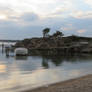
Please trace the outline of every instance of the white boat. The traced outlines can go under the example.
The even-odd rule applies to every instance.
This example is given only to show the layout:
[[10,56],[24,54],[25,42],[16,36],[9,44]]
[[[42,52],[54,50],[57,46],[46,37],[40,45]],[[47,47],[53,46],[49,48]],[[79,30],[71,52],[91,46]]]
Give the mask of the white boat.
[[16,48],[15,51],[14,51],[16,56],[23,56],[28,55],[28,49],[24,48]]

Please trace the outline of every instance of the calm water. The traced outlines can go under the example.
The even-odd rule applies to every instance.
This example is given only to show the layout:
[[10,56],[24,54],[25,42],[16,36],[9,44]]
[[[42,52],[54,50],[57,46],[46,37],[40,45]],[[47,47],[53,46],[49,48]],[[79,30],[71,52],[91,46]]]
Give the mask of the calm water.
[[6,57],[4,53],[2,54],[1,48],[0,50],[0,92],[19,92],[23,90],[29,89],[41,86],[47,86],[49,84],[58,82],[66,80],[73,78],[74,78],[88,74],[92,74],[92,55],[86,55],[64,56],[57,56],[59,57],[51,56],[37,56],[19,57],[15,57],[14,58],[13,53],[10,53],[11,56],[10,57]]

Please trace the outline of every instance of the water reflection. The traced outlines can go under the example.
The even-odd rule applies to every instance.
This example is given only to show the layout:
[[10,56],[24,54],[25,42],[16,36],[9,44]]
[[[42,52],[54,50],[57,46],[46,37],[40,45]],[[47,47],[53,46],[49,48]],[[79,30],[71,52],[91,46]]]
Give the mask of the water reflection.
[[49,66],[47,58],[43,57],[42,58],[42,66],[45,68],[49,68]]
[[68,56],[42,56],[42,66],[46,68],[50,68],[49,63],[50,62],[52,62],[55,66],[59,67],[57,66],[62,66],[62,63],[66,62],[75,63],[89,62],[91,62],[92,60],[92,55],[88,55],[83,54],[79,55],[74,55],[70,56],[72,55]]
[[29,56],[15,57],[9,56],[7,59],[3,53],[3,56],[0,52],[0,92],[20,92],[21,90],[25,90],[31,88],[40,86],[45,85],[52,83],[58,82],[73,78],[88,74],[92,73],[92,55],[75,55],[57,56]]
[[6,71],[6,66],[2,64],[0,66],[0,73],[2,73],[6,72],[5,69]]
[[15,56],[15,59],[18,60],[27,60],[28,58],[28,56]]

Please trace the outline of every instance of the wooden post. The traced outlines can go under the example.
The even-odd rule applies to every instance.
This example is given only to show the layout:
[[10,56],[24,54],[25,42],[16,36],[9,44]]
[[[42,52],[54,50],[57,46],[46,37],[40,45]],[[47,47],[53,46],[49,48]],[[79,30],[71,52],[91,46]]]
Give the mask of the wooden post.
[[2,54],[4,51],[4,44],[2,44]]
[[10,51],[9,47],[6,47],[5,50],[6,56],[9,56],[9,49]]

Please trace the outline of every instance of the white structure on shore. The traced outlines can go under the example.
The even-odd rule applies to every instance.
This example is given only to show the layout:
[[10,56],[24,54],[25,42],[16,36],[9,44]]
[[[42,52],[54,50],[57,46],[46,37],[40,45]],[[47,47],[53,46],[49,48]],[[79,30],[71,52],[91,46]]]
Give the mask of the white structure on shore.
[[16,48],[15,51],[15,55],[17,56],[20,55],[18,56],[23,56],[28,55],[28,50],[25,48]]

